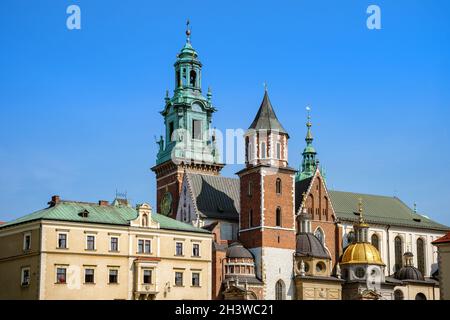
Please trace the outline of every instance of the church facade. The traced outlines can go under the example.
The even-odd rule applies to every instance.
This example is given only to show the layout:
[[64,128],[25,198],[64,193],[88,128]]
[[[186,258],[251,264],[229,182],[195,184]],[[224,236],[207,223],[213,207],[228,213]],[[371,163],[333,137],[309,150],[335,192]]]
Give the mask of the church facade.
[[298,171],[288,165],[289,133],[277,117],[267,91],[255,116],[243,138],[245,143],[245,166],[233,178],[220,176],[224,164],[220,163],[214,133],[210,128],[214,111],[211,90],[207,92],[206,99],[202,94],[202,65],[190,41],[190,31],[186,30],[187,40],[175,63],[175,89],[172,98],[167,93],[163,112],[166,134],[160,138],[156,164],[152,169],[157,177],[157,208],[161,213],[210,231],[214,234],[213,252],[212,299],[438,299],[437,254],[431,243],[444,235],[448,228],[420,214],[395,197],[329,190],[313,144],[312,123],[308,113],[302,164]]

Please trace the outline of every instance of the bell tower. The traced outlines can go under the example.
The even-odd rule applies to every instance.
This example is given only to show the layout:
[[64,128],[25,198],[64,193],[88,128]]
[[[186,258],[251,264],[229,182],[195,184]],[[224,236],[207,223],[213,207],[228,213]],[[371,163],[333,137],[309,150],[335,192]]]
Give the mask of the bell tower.
[[261,105],[255,118],[245,135],[246,157],[246,167],[237,173],[240,179],[240,225],[239,238],[241,243],[252,252],[255,258],[257,276],[264,282],[264,299],[290,299],[294,298],[293,269],[293,258],[296,247],[294,197],[295,170],[288,166],[288,142],[289,136],[277,118],[266,90]]
[[215,142],[215,138],[210,129],[212,115],[216,110],[212,104],[212,94],[210,89],[204,98],[201,87],[202,75],[202,66],[197,53],[191,45],[191,33],[188,20],[186,31],[186,43],[178,55],[174,65],[175,73],[175,89],[172,97],[166,92],[164,109],[160,113],[164,118],[165,132],[157,142],[159,146],[159,151],[157,155],[156,164],[151,170],[156,173],[157,185],[157,212],[168,216],[175,217],[177,209],[182,182],[185,170],[206,174],[218,175],[223,167],[219,162],[219,154]]

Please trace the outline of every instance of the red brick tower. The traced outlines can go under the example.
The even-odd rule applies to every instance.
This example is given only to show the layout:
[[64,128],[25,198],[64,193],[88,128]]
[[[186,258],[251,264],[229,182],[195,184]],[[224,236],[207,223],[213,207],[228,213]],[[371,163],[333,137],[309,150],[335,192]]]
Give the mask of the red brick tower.
[[264,299],[293,299],[293,289],[292,276],[293,256],[296,247],[294,186],[295,180],[295,170],[288,166],[288,142],[289,136],[278,120],[273,109],[266,90],[262,103],[256,116],[245,136],[246,148],[246,168],[237,173],[240,178],[240,225],[239,238],[242,244],[252,252],[255,258],[257,276],[264,281]]

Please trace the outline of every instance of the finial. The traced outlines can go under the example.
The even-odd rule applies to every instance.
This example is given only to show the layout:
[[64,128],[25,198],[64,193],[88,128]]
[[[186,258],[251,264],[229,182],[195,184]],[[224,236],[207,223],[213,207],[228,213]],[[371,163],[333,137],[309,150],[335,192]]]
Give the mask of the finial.
[[190,40],[191,31],[190,28],[190,21],[191,20],[187,19],[186,26],[186,34],[187,38],[186,40],[189,44]]
[[208,86],[207,98],[208,102],[211,102],[212,94],[211,88],[209,87]]
[[305,208],[306,202],[306,194],[304,191],[302,194],[302,200],[301,204],[302,208]]
[[359,222],[362,223],[364,222],[363,215],[363,202],[362,198],[359,198],[358,206],[359,216]]
[[263,83],[263,84],[265,92],[269,91],[268,90],[268,86],[266,82]]

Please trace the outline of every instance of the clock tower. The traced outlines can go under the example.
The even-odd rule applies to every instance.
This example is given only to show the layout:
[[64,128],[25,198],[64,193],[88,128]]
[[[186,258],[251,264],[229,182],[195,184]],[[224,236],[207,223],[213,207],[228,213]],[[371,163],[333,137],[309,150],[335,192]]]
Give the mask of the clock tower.
[[157,142],[159,146],[156,163],[152,170],[156,174],[157,186],[157,212],[172,217],[176,215],[181,187],[185,171],[195,172],[206,174],[218,175],[223,167],[219,162],[219,154],[215,142],[215,138],[210,128],[212,115],[216,110],[211,103],[212,94],[210,89],[204,98],[201,87],[202,81],[202,66],[197,53],[192,46],[190,40],[191,32],[187,21],[186,42],[178,56],[174,65],[175,71],[175,89],[172,97],[166,92],[164,109],[160,113],[164,118],[165,132]]

